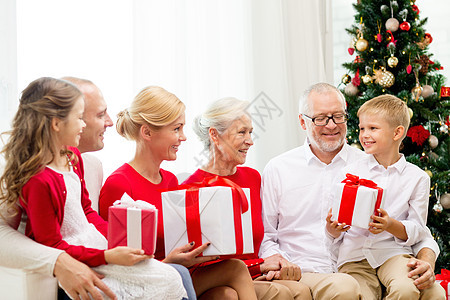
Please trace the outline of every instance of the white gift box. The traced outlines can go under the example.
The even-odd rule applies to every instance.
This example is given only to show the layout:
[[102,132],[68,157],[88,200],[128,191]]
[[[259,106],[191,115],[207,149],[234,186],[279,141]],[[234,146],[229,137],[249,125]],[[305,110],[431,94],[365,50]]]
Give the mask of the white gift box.
[[[232,188],[221,186],[215,186],[209,187],[198,188],[198,211],[197,215],[201,229],[201,242],[196,242],[196,248],[204,243],[210,242],[211,244],[203,253],[204,256],[213,255],[226,255],[237,254],[237,243],[242,243],[242,253],[254,253],[251,211],[250,190],[247,188],[242,189],[247,198],[248,206],[248,210],[236,216],[237,222],[242,224],[242,228],[235,228],[235,223]],[[191,242],[188,238],[188,229],[186,224],[192,222],[186,219],[187,211],[191,219],[196,217],[192,211],[192,207],[186,209],[186,196],[187,190],[177,190],[162,193],[162,209],[164,232],[165,252],[167,256],[173,249]],[[236,232],[242,232],[242,242],[236,240]]]
[[383,189],[377,187],[376,184],[368,180],[361,180],[363,184],[368,182],[373,184],[371,187],[359,184],[359,178],[356,184],[348,183],[339,183],[334,186],[334,195],[340,195],[335,197],[332,208],[332,220],[338,220],[339,223],[345,223],[349,225],[366,229],[369,228],[368,224],[372,221],[371,216],[377,213],[375,209],[383,208],[384,196],[385,194]]

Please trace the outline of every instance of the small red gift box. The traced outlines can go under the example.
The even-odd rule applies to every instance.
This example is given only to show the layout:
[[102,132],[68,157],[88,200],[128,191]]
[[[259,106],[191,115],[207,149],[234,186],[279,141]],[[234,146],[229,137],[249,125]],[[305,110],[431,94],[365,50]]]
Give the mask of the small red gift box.
[[434,277],[436,277],[436,282],[440,283],[441,286],[445,289],[446,293],[447,300],[450,300],[450,291],[449,287],[450,279],[450,271],[445,269],[441,269],[441,274],[438,274]]
[[377,210],[383,206],[383,189],[379,187],[372,180],[361,179],[357,176],[350,174],[346,174],[346,179],[337,185],[336,190],[337,188],[336,194],[341,196],[338,201],[334,201],[332,209],[333,220],[337,219],[339,223],[346,223],[346,225],[350,225],[362,228],[368,229],[368,225],[371,221],[371,217],[373,214],[377,215],[378,214]]
[[135,201],[125,193],[121,200],[115,202],[114,205],[109,208],[108,217],[108,249],[109,249],[119,246],[126,246],[138,249],[143,249],[147,255],[153,255],[156,247],[157,225],[157,209],[152,205],[143,201]]

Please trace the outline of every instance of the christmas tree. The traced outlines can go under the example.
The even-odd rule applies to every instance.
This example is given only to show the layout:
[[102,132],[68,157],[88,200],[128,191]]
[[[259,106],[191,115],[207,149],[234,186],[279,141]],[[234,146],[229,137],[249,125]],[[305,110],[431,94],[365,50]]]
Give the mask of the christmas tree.
[[346,85],[343,91],[347,101],[349,117],[347,139],[351,145],[361,148],[358,139],[358,119],[356,115],[358,109],[365,101],[382,94],[392,94],[405,101],[410,109],[411,124],[401,150],[407,160],[425,170],[431,178],[431,186],[427,224],[440,248],[441,252],[436,264],[436,270],[443,268],[450,269],[450,188],[449,181],[450,138],[449,134],[450,88],[444,86],[445,78],[440,73],[441,66],[428,51],[428,46],[433,40],[431,34],[426,32],[424,27],[428,18],[420,18],[420,11],[414,0],[361,0],[353,5],[356,11],[355,22],[347,31],[352,36],[348,52],[353,57],[351,62],[342,64],[349,72],[342,77],[342,83]]

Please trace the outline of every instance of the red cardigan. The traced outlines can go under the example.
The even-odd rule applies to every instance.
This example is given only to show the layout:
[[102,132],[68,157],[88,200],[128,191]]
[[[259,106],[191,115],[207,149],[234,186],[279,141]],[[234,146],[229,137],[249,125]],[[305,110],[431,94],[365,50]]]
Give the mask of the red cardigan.
[[[101,250],[79,246],[70,245],[64,241],[60,233],[61,226],[64,218],[64,209],[66,198],[66,188],[63,175],[52,170],[46,167],[27,181],[22,190],[23,199],[19,201],[27,214],[26,235],[40,243],[45,245],[63,250],[76,259],[92,267],[107,263],[105,262],[104,250]],[[74,172],[79,176],[81,183],[82,196],[81,201],[84,212],[89,223],[92,223],[106,238],[107,234],[107,223],[91,208],[91,204],[84,180],[84,169],[82,159],[78,149],[70,147],[69,149],[73,151],[78,158],[78,162],[73,168]]]
[[[264,259],[258,257],[260,247],[264,234],[264,230],[262,218],[262,207],[260,195],[261,177],[257,170],[247,167],[237,167],[236,173],[230,176],[223,176],[223,177],[232,181],[242,188],[250,188],[251,200],[251,209],[252,219],[253,239],[254,253],[229,256],[225,256],[228,258],[235,258],[243,260],[246,264],[252,277],[255,278],[261,275],[260,264],[264,262]],[[187,184],[195,182],[200,182],[205,178],[217,176],[216,175],[199,169],[189,177],[183,184]]]
[[100,192],[99,201],[99,210],[100,216],[107,220],[108,218],[108,209],[115,201],[120,199],[125,192],[134,200],[143,200],[155,206],[158,211],[157,240],[155,254],[156,259],[161,260],[165,258],[164,238],[164,234],[162,213],[161,190],[178,186],[178,181],[175,175],[168,171],[160,169],[160,173],[162,177],[162,181],[158,184],[153,184],[141,175],[133,168],[129,164],[125,163],[108,177]]

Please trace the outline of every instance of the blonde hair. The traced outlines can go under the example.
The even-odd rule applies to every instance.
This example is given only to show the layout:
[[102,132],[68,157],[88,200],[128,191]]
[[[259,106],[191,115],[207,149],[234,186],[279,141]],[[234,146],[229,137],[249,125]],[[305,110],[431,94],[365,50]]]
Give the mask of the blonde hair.
[[209,134],[209,129],[214,128],[221,134],[230,126],[232,122],[246,114],[248,115],[247,109],[249,105],[249,102],[230,97],[217,100],[211,104],[203,114],[197,116],[194,120],[193,129],[206,149],[210,149],[211,142]]
[[18,110],[13,120],[11,131],[2,133],[10,136],[1,153],[4,155],[6,165],[0,180],[1,191],[0,198],[1,205],[6,204],[6,208],[12,208],[22,197],[22,189],[29,179],[40,171],[58,155],[68,155],[72,160],[76,159],[72,151],[66,150],[56,154],[52,148],[53,142],[51,124],[52,118],[66,119],[75,103],[82,95],[78,88],[68,81],[47,77],[42,77],[30,83],[22,93]]
[[185,105],[173,94],[160,87],[154,86],[149,86],[140,91],[134,99],[129,108],[122,111],[117,115],[116,129],[119,134],[127,139],[136,141],[139,136],[139,130],[142,125],[148,125],[154,130],[158,130],[162,127],[170,124],[176,120],[185,110]]
[[408,108],[405,102],[398,98],[394,96],[389,94],[384,94],[376,97],[364,103],[358,110],[357,115],[359,117],[364,114],[376,115],[385,120],[393,127],[402,126],[406,129],[402,138],[402,140],[405,136],[410,123],[410,117],[409,113]]

